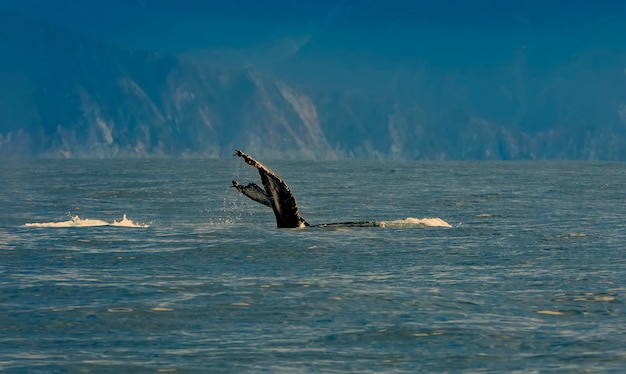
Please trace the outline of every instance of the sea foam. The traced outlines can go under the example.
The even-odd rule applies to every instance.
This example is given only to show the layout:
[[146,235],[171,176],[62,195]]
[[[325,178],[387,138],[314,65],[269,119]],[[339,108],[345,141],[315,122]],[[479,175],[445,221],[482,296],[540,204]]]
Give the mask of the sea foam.
[[81,218],[78,216],[72,216],[70,220],[64,221],[41,222],[37,223],[27,223],[23,226],[30,227],[47,227],[56,228],[79,227],[89,227],[110,226],[134,228],[146,228],[150,225],[135,223],[124,214],[121,221],[114,220],[112,223],[99,219]]
[[408,217],[405,219],[396,220],[388,221],[383,221],[379,222],[381,227],[416,227],[414,226],[423,227],[452,227],[449,223],[439,218],[418,218]]

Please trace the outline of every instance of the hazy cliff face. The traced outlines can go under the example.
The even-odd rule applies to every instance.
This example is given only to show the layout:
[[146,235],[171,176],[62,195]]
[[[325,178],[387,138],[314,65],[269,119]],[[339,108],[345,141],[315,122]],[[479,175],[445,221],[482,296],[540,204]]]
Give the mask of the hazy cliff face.
[[[382,8],[377,1],[288,2],[283,8],[272,5],[262,9],[253,0],[237,7],[207,3],[198,8],[186,3],[135,4],[112,1],[98,24],[75,18],[64,19],[85,34],[0,11],[0,85],[0,155],[4,157],[218,157],[232,154],[233,148],[242,148],[261,157],[317,158],[488,159],[580,158],[621,160],[626,158],[626,53],[623,26],[608,7],[589,10],[581,3],[527,10],[522,3],[493,4],[487,0],[471,5],[421,2],[412,6],[393,1]],[[53,9],[42,2],[39,17],[57,14],[57,22],[75,11],[92,18],[94,13],[76,9],[62,14],[63,0]],[[160,48],[180,55],[150,51],[157,41],[164,41]],[[105,26],[114,20],[121,23],[117,29]],[[123,5],[128,20],[119,17]]]
[[309,97],[276,80],[267,79],[251,71],[181,61],[175,57],[154,53],[121,49],[90,38],[26,20],[22,19],[12,23],[3,23],[3,33],[12,37],[3,39],[1,47],[12,59],[4,61],[2,68],[3,91],[1,104],[8,109],[0,113],[0,153],[6,156],[97,157],[170,156],[219,156],[239,146],[264,153],[275,152],[293,153],[294,157],[332,157],[333,153],[326,142],[315,107]]

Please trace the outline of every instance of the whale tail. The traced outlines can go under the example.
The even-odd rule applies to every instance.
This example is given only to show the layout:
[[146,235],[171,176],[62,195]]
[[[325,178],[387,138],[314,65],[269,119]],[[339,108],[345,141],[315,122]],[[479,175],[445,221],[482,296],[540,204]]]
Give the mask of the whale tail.
[[356,227],[451,227],[448,223],[438,218],[426,218],[420,219],[409,217],[403,220],[383,221],[359,221],[319,224],[311,226],[300,216],[295,199],[288,185],[274,172],[250,156],[237,149],[235,155],[244,159],[247,164],[256,168],[260,174],[263,188],[253,182],[244,185],[232,180],[232,186],[250,199],[272,208],[278,228],[296,228],[308,226],[320,228],[334,228],[338,229]]
[[256,168],[260,174],[263,188],[260,187],[254,183],[250,183],[244,186],[235,181],[232,181],[233,187],[249,198],[264,205],[271,207],[275,216],[278,228],[294,228],[308,226],[310,225],[300,216],[295,198],[292,193],[288,185],[274,172],[250,156],[237,149],[235,155],[244,159],[247,164]]
[[265,191],[260,187],[254,183],[249,183],[248,185],[244,186],[233,180],[232,183],[233,187],[246,196],[251,199],[264,205],[271,207],[271,202],[269,197]]

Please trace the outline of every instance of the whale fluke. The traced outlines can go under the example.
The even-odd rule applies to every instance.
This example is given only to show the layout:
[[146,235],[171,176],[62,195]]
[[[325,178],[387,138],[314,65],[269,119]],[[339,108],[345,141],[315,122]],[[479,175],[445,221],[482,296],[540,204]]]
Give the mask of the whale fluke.
[[248,185],[244,186],[235,181],[232,181],[233,187],[234,187],[243,194],[249,198],[255,201],[267,206],[272,207],[270,199],[266,192],[254,183],[249,183]]
[[256,168],[260,174],[263,187],[263,189],[254,183],[250,183],[244,186],[235,181],[232,181],[232,186],[249,198],[264,205],[270,206],[273,210],[278,228],[293,228],[309,226],[309,224],[300,216],[295,199],[289,187],[277,174],[250,156],[237,149],[235,155],[243,158],[246,163]]
[[428,218],[418,219],[409,217],[403,220],[387,221],[360,221],[329,223],[325,223],[311,226],[300,216],[295,199],[288,185],[274,172],[250,156],[237,149],[235,155],[244,159],[246,163],[256,168],[260,174],[263,188],[254,183],[243,185],[236,181],[232,181],[232,186],[244,195],[253,200],[264,205],[271,207],[274,213],[278,228],[296,228],[308,226],[320,228],[372,227],[424,227],[429,226],[446,227],[450,227],[449,223],[437,218]]

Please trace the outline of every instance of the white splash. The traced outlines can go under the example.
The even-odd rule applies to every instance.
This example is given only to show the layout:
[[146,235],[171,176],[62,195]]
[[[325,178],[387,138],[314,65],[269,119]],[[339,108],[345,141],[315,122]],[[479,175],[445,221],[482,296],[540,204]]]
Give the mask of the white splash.
[[118,222],[114,220],[112,223],[97,219],[82,219],[78,216],[72,216],[70,220],[64,221],[34,223],[27,223],[23,226],[30,227],[49,227],[56,228],[79,227],[88,227],[111,226],[121,227],[138,228],[148,228],[150,225],[136,223],[126,217],[124,213],[122,220]]
[[387,221],[383,221],[379,222],[381,227],[452,227],[449,223],[439,218],[419,218],[407,217],[406,219]]
[[114,220],[112,224],[110,225],[114,226],[123,227],[143,228],[147,228],[150,226],[146,224],[139,224],[134,222],[126,217],[126,214],[124,214],[122,220],[118,222]]

